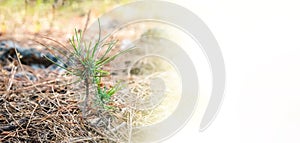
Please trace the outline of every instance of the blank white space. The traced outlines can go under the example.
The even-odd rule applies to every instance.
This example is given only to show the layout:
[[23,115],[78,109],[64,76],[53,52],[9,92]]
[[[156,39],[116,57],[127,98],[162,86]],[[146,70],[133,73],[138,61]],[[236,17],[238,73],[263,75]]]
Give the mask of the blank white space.
[[239,143],[299,143],[300,123],[300,7],[300,1],[296,0],[196,0],[175,0],[176,3],[196,13],[208,26],[215,36],[222,50],[226,64],[227,76],[226,95],[221,110],[216,119],[208,129],[198,134],[199,123],[192,122],[176,135],[165,142],[174,143],[188,142],[203,143],[218,143],[222,142]]

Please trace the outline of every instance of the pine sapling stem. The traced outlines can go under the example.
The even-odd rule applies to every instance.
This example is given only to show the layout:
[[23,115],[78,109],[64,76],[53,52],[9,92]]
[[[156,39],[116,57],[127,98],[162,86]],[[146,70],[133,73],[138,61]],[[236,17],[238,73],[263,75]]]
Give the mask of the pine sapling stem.
[[85,119],[86,114],[86,110],[89,96],[89,77],[86,77],[84,81],[85,81],[86,94],[84,102],[83,111],[83,116]]

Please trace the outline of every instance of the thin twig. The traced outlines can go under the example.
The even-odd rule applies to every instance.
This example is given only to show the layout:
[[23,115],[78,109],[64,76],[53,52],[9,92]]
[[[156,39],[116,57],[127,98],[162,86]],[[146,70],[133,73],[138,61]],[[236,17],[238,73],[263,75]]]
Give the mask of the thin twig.
[[128,143],[131,143],[132,137],[132,126],[133,118],[132,113],[133,115],[132,109],[129,109],[129,125],[128,123],[129,127],[129,132],[128,139]]
[[34,113],[38,106],[38,104],[35,104],[35,106],[31,114],[28,122],[26,126],[26,130],[27,129],[30,123]]
[[91,12],[91,10],[89,10],[87,16],[87,17],[84,28],[82,34],[83,32],[82,37],[82,39],[84,39],[85,33],[87,29],[89,23]]
[[14,78],[17,68],[18,67],[13,66],[11,70],[11,76],[8,83],[6,91],[9,91],[12,85]]
[[70,143],[74,143],[77,142],[75,143],[79,142],[90,141],[96,140],[99,139],[97,140],[101,139],[106,140],[104,139],[109,140],[110,140],[114,142],[118,142],[115,140],[110,138],[104,137],[87,137],[83,138],[81,137],[79,138],[72,138],[74,139],[70,140]]

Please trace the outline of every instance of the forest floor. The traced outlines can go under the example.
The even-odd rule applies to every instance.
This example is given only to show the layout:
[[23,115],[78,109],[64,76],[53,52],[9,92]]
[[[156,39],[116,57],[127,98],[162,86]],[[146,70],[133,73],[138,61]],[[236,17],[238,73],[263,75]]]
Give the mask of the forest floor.
[[[44,46],[35,42],[35,39],[51,38],[64,44],[68,45],[68,40],[73,34],[75,28],[83,30],[95,21],[102,13],[125,2],[122,1],[113,1],[107,2],[91,1],[87,2],[75,1],[70,0],[63,4],[61,3],[34,1],[25,2],[4,0],[0,2],[0,105],[0,142],[122,142],[120,137],[113,131],[113,127],[98,128],[102,125],[95,126],[95,117],[88,119],[82,117],[82,113],[80,107],[81,99],[74,95],[77,90],[72,90],[72,85],[67,84],[73,77],[67,76],[53,65],[41,56],[48,53]],[[54,44],[49,39],[47,45]],[[107,121],[96,121],[99,122],[109,122]],[[109,117],[104,119],[111,119]]]
[[[87,116],[83,116],[83,101],[84,89],[83,82],[76,84],[69,84],[74,80],[74,76],[67,75],[65,71],[46,59],[43,54],[53,60],[56,58],[47,47],[52,47],[59,49],[64,45],[70,46],[69,40],[74,34],[74,28],[79,29],[84,32],[91,25],[105,12],[131,0],[122,0],[102,1],[92,0],[85,2],[81,0],[60,0],[56,1],[28,0],[22,2],[6,0],[0,0],[0,105],[0,142],[102,142],[106,143],[121,142],[130,142],[132,135],[139,131],[139,127],[151,125],[166,118],[175,107],[180,98],[178,90],[180,88],[175,81],[179,81],[177,73],[169,63],[156,57],[146,58],[137,62],[135,58],[140,58],[144,52],[138,52],[134,55],[124,56],[115,62],[115,71],[110,72],[116,77],[127,80],[126,90],[118,92],[117,96],[112,96],[114,110],[107,110],[94,104],[94,98],[89,101]],[[123,48],[122,46],[142,37],[145,33],[156,34],[155,24],[150,23],[139,26],[135,25],[123,28],[112,37],[119,41],[112,53]],[[155,100],[152,96],[151,82],[156,84],[157,91]],[[132,70],[125,70],[119,66],[131,64]],[[111,76],[103,83],[109,87],[112,83]],[[111,70],[113,65],[103,67]],[[145,31],[145,27],[150,28],[155,30]],[[166,80],[171,86],[164,84]],[[144,38],[140,41],[148,42]]]

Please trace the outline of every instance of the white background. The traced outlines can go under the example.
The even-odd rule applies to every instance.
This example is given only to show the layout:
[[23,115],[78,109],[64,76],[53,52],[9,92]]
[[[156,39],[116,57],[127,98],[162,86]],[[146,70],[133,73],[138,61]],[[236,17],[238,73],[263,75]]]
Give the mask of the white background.
[[222,107],[217,117],[211,125],[203,132],[198,132],[199,122],[190,124],[166,142],[177,143],[178,142],[217,143],[225,142],[232,143],[300,143],[300,1],[294,0],[175,0],[176,3],[196,13],[208,26],[215,36],[222,50],[225,61],[227,76],[227,81],[225,97]]

